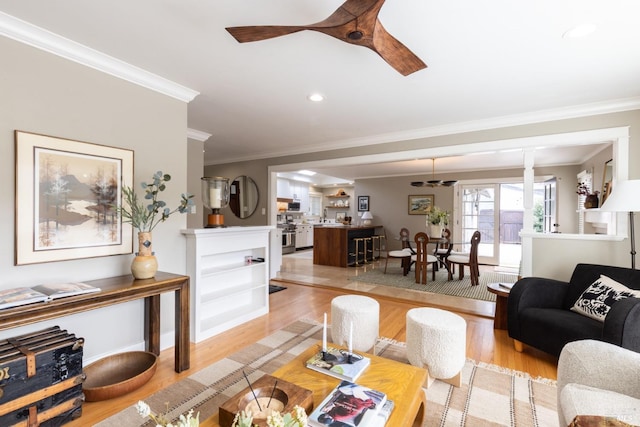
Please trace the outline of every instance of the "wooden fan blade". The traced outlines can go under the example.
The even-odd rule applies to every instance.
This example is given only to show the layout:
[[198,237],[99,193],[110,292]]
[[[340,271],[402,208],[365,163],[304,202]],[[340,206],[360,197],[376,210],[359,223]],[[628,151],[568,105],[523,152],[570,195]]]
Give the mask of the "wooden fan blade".
[[300,26],[255,26],[229,27],[225,29],[240,43],[250,42],[268,39],[306,30],[318,31],[348,43],[366,47],[378,53],[386,62],[403,75],[406,76],[427,67],[425,63],[399,41],[388,33],[377,18],[379,11],[386,0],[347,0],[325,20],[310,25]]
[[427,68],[427,65],[416,55],[403,44],[386,31],[380,22],[377,21],[374,33],[372,50],[376,51],[386,62],[403,75],[406,76],[422,69]]
[[242,43],[264,40],[290,34],[307,29],[305,26],[242,26],[240,27],[229,27],[225,29],[239,42]]

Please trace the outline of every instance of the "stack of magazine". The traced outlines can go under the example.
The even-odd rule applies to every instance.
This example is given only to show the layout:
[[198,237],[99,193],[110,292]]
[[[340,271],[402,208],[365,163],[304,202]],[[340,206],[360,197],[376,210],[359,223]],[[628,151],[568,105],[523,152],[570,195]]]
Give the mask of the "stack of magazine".
[[379,427],[384,426],[393,408],[393,401],[388,400],[385,393],[367,387],[343,380],[321,403],[310,415],[308,421],[309,426],[316,427],[336,426],[347,427]]
[[328,347],[323,359],[323,354],[321,350],[313,356],[306,362],[306,366],[309,368],[343,380],[355,381],[370,364],[370,359],[364,356],[353,353],[350,356],[347,350],[332,347]]

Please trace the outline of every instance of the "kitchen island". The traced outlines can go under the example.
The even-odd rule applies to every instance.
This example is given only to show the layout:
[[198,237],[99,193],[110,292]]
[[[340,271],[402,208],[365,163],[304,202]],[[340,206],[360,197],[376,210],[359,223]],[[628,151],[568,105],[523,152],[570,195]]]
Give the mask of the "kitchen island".
[[[376,228],[381,228],[381,226],[365,226],[343,225],[338,224],[329,225],[314,226],[313,251],[313,264],[342,267],[346,267],[355,264],[355,243],[353,239],[357,238],[370,237],[375,234]],[[359,250],[363,250],[361,245]]]

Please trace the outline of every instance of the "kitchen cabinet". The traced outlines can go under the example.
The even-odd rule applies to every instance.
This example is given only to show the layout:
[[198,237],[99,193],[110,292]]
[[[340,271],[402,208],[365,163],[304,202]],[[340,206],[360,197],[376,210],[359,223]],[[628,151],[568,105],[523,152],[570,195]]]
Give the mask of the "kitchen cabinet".
[[300,202],[300,212],[309,212],[310,203],[309,194],[309,183],[281,178],[277,178],[277,198],[294,199],[292,200]]
[[305,224],[301,224],[296,226],[296,249],[312,247],[313,245],[314,228],[313,225]]
[[290,183],[291,182],[287,179],[278,178],[277,181],[277,191],[276,193],[278,198],[281,198],[292,199],[292,193]]
[[[268,294],[270,258],[269,254],[270,234],[275,228],[271,226],[258,226],[256,227],[237,227],[181,230],[187,241],[186,259],[187,272],[191,279],[191,336],[194,342],[198,342],[269,312],[269,301]],[[262,262],[258,262],[257,258],[262,258]]]

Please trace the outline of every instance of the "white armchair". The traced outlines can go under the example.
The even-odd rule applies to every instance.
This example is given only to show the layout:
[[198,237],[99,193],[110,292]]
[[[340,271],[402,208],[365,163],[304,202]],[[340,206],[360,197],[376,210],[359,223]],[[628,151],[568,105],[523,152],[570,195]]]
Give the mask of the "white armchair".
[[595,415],[612,418],[633,425],[640,425],[640,353],[635,352],[606,342],[594,340],[582,340],[569,343],[563,347],[559,358],[558,367],[557,396],[558,402],[557,407],[560,426],[568,426],[577,415]]

